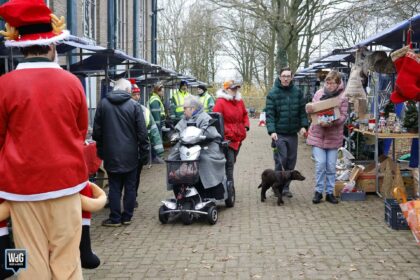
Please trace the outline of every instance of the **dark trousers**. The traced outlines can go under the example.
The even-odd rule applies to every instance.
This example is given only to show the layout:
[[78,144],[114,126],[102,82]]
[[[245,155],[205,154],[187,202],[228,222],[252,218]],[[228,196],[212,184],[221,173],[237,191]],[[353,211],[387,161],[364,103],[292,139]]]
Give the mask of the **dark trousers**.
[[140,178],[143,166],[143,163],[140,161],[139,161],[137,170],[136,179],[135,190],[136,194],[136,198],[138,197],[138,193],[140,182]]
[[[136,191],[135,182],[136,184],[137,167],[131,171],[126,173],[112,173],[108,172],[109,184],[109,196],[110,214],[110,218],[113,222],[118,223],[131,220],[133,213],[135,204],[136,196]],[[123,205],[123,210],[121,213],[121,196],[124,188]]]
[[229,147],[226,153],[226,172],[227,180],[232,182],[232,183],[234,187],[234,179],[233,175],[234,171],[234,165],[236,161],[237,156],[239,152],[239,148],[238,150],[235,150]]
[[[274,153],[275,169],[276,171],[287,170],[294,170],[296,163],[297,159],[298,139],[297,134],[278,134],[278,139],[276,142],[277,149],[277,153]],[[283,191],[289,191],[290,181],[284,186]]]

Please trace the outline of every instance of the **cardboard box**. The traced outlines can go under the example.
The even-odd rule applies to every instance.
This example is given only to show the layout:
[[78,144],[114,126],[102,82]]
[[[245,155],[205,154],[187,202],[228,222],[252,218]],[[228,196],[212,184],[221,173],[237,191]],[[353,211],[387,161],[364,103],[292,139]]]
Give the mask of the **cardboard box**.
[[346,182],[344,181],[337,181],[335,182],[334,195],[335,197],[339,197],[343,188],[344,188]]
[[328,109],[315,113],[310,114],[312,124],[313,123],[318,124],[322,122],[331,122],[340,118],[340,112],[338,107],[334,107],[336,108],[332,108]]
[[[354,166],[351,172],[349,177],[349,181],[337,181],[335,182],[334,195],[335,196],[337,197],[340,196],[341,192],[345,185],[347,183],[350,181],[356,181],[357,179],[360,175],[363,170],[363,167],[359,165],[355,165],[357,166]],[[357,185],[356,186],[357,188]]]
[[340,101],[339,97],[334,97],[336,98],[332,98],[320,101],[309,103],[307,105],[312,107],[313,111],[313,113],[315,113],[329,109],[336,107],[339,107],[340,103]]
[[357,112],[358,119],[365,119],[369,118],[369,114],[367,112],[367,101],[366,99],[358,98],[355,100],[354,107],[356,114]]
[[321,122],[322,121],[324,122],[333,121],[339,118],[340,116],[339,106],[340,104],[340,98],[338,97],[334,97],[336,98],[332,98],[325,100],[309,103],[306,105],[312,107],[313,114],[312,112],[310,115],[312,123],[316,123],[317,124]]

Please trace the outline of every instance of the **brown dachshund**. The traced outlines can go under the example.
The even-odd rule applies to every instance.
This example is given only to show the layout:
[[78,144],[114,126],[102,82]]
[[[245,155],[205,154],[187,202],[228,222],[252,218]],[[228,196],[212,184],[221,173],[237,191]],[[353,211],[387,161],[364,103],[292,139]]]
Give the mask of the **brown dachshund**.
[[277,171],[270,169],[265,169],[261,176],[262,181],[258,188],[262,188],[261,191],[261,202],[264,202],[266,198],[266,192],[271,186],[275,194],[278,198],[277,204],[280,205],[284,203],[282,197],[283,188],[286,184],[292,180],[297,180],[302,181],[306,179],[299,171],[295,170],[281,171]]

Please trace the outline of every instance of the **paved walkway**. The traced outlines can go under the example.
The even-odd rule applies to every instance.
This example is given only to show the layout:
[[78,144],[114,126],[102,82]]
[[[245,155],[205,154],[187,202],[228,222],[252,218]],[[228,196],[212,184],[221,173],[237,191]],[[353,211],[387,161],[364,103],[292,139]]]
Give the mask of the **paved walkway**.
[[343,202],[335,206],[325,202],[315,206],[311,203],[314,181],[314,165],[310,158],[310,148],[300,142],[297,168],[308,178],[304,182],[293,182],[291,189],[295,195],[290,199],[286,198],[284,206],[278,207],[270,190],[266,203],[261,203],[257,187],[260,182],[260,172],[273,166],[270,141],[265,128],[257,126],[256,120],[252,120],[252,127],[239,155],[235,170],[237,201],[234,208],[220,207],[218,224],[211,226],[204,221],[195,222],[189,226],[185,226],[180,222],[161,225],[158,219],[158,210],[161,200],[170,196],[165,187],[165,165],[156,165],[142,174],[140,192],[140,206],[135,212],[133,225],[116,228],[103,228],[99,223],[108,216],[108,209],[95,214],[92,229],[93,248],[103,261],[97,270],[84,270],[85,279],[109,280],[114,279],[420,279],[420,248],[416,245],[410,231],[396,231],[388,228],[384,222],[384,202],[373,194],[364,202]]

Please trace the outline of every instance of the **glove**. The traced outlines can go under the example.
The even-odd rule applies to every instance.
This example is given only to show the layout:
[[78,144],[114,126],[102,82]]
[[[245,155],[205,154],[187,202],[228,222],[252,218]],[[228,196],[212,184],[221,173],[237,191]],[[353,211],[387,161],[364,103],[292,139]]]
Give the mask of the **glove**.
[[277,148],[277,145],[275,140],[272,140],[271,144],[271,148]]
[[247,126],[245,126],[247,132],[248,131],[249,131],[250,128]]

